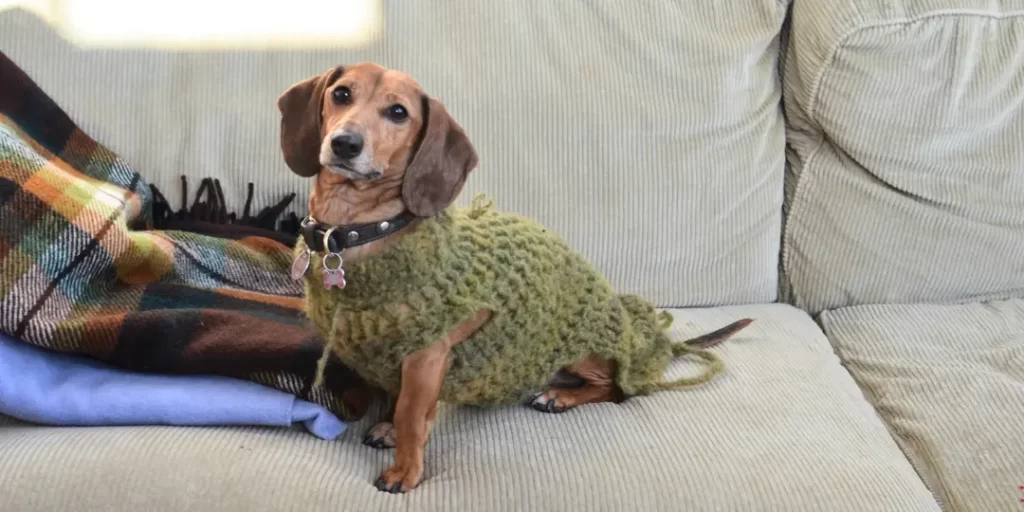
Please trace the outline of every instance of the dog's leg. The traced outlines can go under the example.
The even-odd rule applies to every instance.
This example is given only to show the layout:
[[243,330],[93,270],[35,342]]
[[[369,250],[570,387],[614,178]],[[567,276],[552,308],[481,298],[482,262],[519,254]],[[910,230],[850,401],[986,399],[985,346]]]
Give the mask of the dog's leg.
[[[603,402],[617,402],[622,400],[623,394],[614,381],[617,370],[615,362],[593,356],[566,368],[553,378],[548,388],[527,400],[528,405],[539,411],[551,413],[558,413],[583,404]],[[702,348],[708,348],[724,341],[753,322],[753,319],[741,319],[715,331],[687,340],[684,344]],[[573,375],[583,381],[582,386],[569,386]]]
[[442,341],[407,356],[403,363],[400,393],[395,407],[394,422],[396,437],[395,463],[378,478],[374,485],[380,490],[395,493],[406,492],[418,486],[423,477],[424,465],[424,454],[430,430],[437,413],[438,401],[447,369],[447,358],[452,347],[464,341],[490,318],[490,310],[482,310],[473,319],[458,326]]
[[596,357],[590,357],[566,368],[566,372],[583,380],[583,385],[576,387],[552,387],[533,396],[527,404],[539,411],[551,413],[560,413],[577,406],[589,403],[610,402],[618,401],[622,394],[614,382],[616,367],[614,362]]
[[380,422],[370,429],[362,440],[364,445],[380,449],[387,449],[394,448],[396,443],[396,433],[394,425],[394,416],[396,405],[396,399],[389,396],[387,398],[387,408],[381,418]]
[[442,344],[437,344],[408,356],[403,364],[402,375],[402,385],[395,411],[396,450],[395,463],[381,475],[375,484],[378,489],[394,493],[410,491],[419,484],[422,478],[424,463],[424,451],[427,443],[432,412],[436,414],[437,403],[446,369],[446,359],[449,349]]

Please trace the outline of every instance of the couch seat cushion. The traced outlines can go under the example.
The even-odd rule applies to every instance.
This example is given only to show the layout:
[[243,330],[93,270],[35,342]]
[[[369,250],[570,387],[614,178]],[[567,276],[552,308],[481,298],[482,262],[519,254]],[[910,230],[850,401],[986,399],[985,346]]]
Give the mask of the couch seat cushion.
[[1018,510],[1024,502],[1024,390],[1024,299],[971,305],[897,305],[852,307],[824,313],[821,320],[840,357],[873,403],[916,468],[947,510],[958,511]]
[[[362,447],[359,440],[372,418],[354,424],[339,441],[324,442],[300,431],[257,428],[43,428],[10,421],[0,429],[0,494],[7,510],[185,510],[493,510],[778,510],[933,511],[939,508],[812,320],[803,312],[783,304],[676,311],[675,331],[680,340],[749,315],[758,321],[718,349],[727,362],[727,373],[706,387],[639,397],[621,404],[589,405],[561,415],[543,414],[521,406],[487,411],[442,409],[427,453],[425,482],[410,494],[399,496],[378,492],[371,483],[393,458],[393,452]],[[669,378],[697,370],[681,361],[671,368]]]

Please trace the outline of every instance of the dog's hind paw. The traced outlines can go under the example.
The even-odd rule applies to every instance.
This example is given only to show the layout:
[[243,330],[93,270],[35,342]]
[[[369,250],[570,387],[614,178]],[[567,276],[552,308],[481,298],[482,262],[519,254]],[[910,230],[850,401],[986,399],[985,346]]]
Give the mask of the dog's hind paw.
[[394,448],[396,444],[396,432],[393,423],[389,422],[381,422],[374,426],[364,437],[362,441],[364,445],[379,449],[385,449]]
[[531,397],[527,404],[536,410],[548,413],[561,413],[585,404],[604,402],[617,402],[617,391],[612,385],[606,384],[599,385],[593,384],[588,384],[582,387],[568,388],[551,387]]
[[558,401],[558,392],[555,388],[535,394],[529,399],[526,404],[535,410],[547,413],[560,413],[565,412],[568,408],[559,406]]

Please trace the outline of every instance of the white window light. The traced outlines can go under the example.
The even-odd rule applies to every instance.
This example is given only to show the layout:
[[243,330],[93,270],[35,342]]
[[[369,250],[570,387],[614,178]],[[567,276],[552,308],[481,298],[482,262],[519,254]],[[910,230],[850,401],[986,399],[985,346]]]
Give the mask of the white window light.
[[0,0],[0,8],[21,7],[37,13],[74,43],[83,46],[119,47],[136,46],[178,49],[257,48],[312,48],[362,45],[380,37],[383,23],[380,0],[35,0]]

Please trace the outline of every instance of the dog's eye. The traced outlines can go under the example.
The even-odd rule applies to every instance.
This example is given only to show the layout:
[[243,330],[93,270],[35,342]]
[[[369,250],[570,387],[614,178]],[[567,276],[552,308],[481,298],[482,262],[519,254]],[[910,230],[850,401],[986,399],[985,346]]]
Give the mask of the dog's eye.
[[342,86],[335,88],[332,92],[332,97],[335,103],[341,105],[345,105],[351,103],[352,100],[350,88]]
[[384,115],[390,120],[397,123],[403,121],[408,118],[408,113],[406,109],[401,105],[396,104],[389,107],[385,110]]

